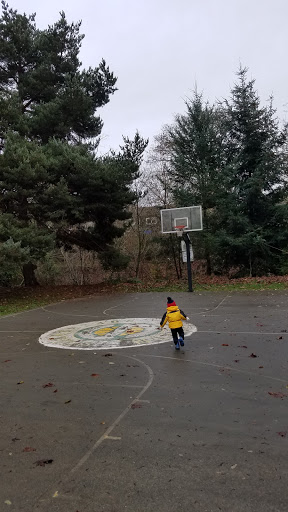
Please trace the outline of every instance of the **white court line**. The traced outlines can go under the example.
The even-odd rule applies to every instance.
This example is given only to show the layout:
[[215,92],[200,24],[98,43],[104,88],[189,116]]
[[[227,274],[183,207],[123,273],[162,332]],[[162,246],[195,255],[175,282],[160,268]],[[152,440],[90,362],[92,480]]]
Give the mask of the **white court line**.
[[[69,479],[69,475],[74,473],[83,466],[83,465],[90,457],[95,451],[105,440],[109,440],[111,432],[115,429],[123,419],[131,410],[131,406],[139,401],[143,394],[148,390],[152,383],[154,378],[154,374],[152,368],[143,361],[137,358],[130,356],[122,356],[138,362],[145,367],[149,374],[149,378],[147,383],[142,389],[142,390],[129,404],[116,419],[105,432],[94,444],[78,462],[62,480],[58,483],[58,487],[63,486],[63,483]],[[34,511],[39,510],[38,506],[39,502],[47,501],[52,498],[51,494],[46,500],[44,497],[47,492],[48,491],[44,491],[37,499],[34,503],[33,509]],[[63,497],[60,493],[59,498]]]
[[[68,313],[59,312],[50,310],[45,308],[45,306],[42,306],[41,308],[44,312],[49,313],[50,313],[62,316],[67,316],[72,317],[70,316],[77,317],[85,317],[94,318],[92,319],[100,318],[99,315],[92,315]],[[57,304],[62,304],[66,302],[64,301],[64,302],[59,303]],[[53,306],[52,304],[51,306]],[[49,308],[49,305],[48,306]]]
[[[0,320],[5,319],[11,317],[17,316],[22,314],[32,312],[39,311],[43,308],[40,306],[39,307],[26,310],[20,311],[16,313],[12,313],[7,315],[2,315],[0,316]],[[58,303],[51,304],[51,305],[55,305],[60,304],[60,302]]]
[[217,310],[223,303],[228,297],[231,297],[231,295],[227,294],[219,303],[216,307],[212,308],[204,309],[206,310],[198,313],[196,312],[192,314],[194,315],[199,315],[211,312]]
[[110,434],[114,429],[131,410],[131,406],[139,401],[139,400],[152,384],[154,378],[154,374],[152,369],[144,362],[137,358],[128,356],[123,356],[138,362],[144,366],[145,366],[149,374],[149,378],[147,384],[143,387],[142,391],[138,394],[136,398],[132,400],[126,408],[122,412],[106,431],[95,443],[72,469],[69,473],[73,473],[79,469],[89,458],[93,453],[102,443]]
[[0,330],[0,333],[35,333],[39,334],[37,333],[41,333],[43,332],[42,330],[36,331],[20,330]]
[[239,373],[241,373],[249,375],[256,377],[260,377],[265,378],[276,381],[281,382],[286,384],[287,383],[287,379],[285,380],[266,375],[262,374],[256,374],[256,373],[221,365],[218,365],[214,363],[209,363],[196,360],[186,359],[181,359],[174,357],[164,356],[150,355],[146,354],[142,354],[142,357],[148,357],[165,359],[174,360],[178,362],[182,362],[183,363],[188,362],[200,365],[213,367],[225,370],[233,371]]
[[253,332],[247,331],[220,331],[214,330],[216,331],[210,330],[205,331],[199,330],[195,331],[199,333],[227,334],[249,334],[254,335],[252,334],[259,335],[259,334],[266,335],[288,335],[288,332],[276,332],[256,331],[251,331]]
[[[6,315],[2,315],[0,316],[0,320],[5,319],[11,317],[17,316],[23,314],[33,312],[42,310],[44,306],[40,306],[36,308],[33,308],[17,312],[18,313],[13,313]],[[46,305],[48,306],[56,306],[60,304],[72,302],[84,299],[89,297],[92,298],[93,298],[93,294],[92,296],[82,297],[70,299],[65,300],[54,303],[50,303]]]
[[118,304],[114,306],[108,308],[103,311],[103,314],[108,316],[108,313],[105,313],[108,311],[122,306],[123,305],[127,304],[134,301],[135,299],[136,301],[138,297],[134,297],[134,298],[130,300],[125,302],[121,302]]
[[[66,315],[69,315],[64,313],[60,313],[48,310],[45,309],[45,304],[44,306],[40,306],[36,308],[32,308],[27,310],[20,311],[16,313],[12,313],[7,315],[2,315],[0,316],[0,320],[3,319],[20,315],[26,313],[43,310],[43,311],[51,313]],[[100,296],[102,295],[96,292],[95,294],[91,294],[86,296],[69,299],[62,300],[58,302],[54,303],[50,303],[46,304],[47,307],[51,307],[56,306],[62,304],[66,304],[70,302],[74,302],[88,299],[92,299],[96,297]],[[92,318],[94,318],[94,316],[88,315],[72,315],[75,316],[88,316]]]

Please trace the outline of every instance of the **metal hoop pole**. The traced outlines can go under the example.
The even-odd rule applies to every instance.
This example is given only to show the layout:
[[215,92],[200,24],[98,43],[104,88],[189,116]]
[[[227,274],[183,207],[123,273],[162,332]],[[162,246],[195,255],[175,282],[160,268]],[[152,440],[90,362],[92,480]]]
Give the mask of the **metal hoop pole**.
[[192,279],[191,258],[190,257],[190,239],[188,234],[187,233],[183,233],[183,238],[185,242],[186,246],[187,262],[187,268],[188,286],[188,290],[189,292],[193,292]]

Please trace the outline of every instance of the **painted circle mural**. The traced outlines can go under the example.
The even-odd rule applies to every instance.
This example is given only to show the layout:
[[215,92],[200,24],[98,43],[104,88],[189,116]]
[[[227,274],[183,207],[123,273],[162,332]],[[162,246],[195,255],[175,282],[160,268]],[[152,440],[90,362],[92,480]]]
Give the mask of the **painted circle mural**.
[[[56,348],[86,350],[123,348],[143,346],[168,342],[172,342],[172,338],[170,330],[166,325],[162,331],[159,327],[159,318],[125,318],[123,319],[110,319],[66,326],[55,329],[45,333],[39,338],[39,342],[43,345]],[[186,337],[198,330],[193,324],[185,322],[184,329]]]

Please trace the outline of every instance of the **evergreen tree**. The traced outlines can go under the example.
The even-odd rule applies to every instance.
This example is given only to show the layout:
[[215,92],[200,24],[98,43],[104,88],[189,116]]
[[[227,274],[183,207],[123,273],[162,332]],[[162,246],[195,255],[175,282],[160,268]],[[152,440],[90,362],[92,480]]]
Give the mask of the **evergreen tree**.
[[102,121],[95,113],[97,109],[108,103],[110,95],[115,92],[116,79],[103,59],[95,69],[82,70],[79,53],[84,36],[80,34],[81,23],[68,24],[64,12],[60,13],[60,19],[53,25],[44,30],[36,29],[35,14],[28,16],[10,8],[6,2],[2,0],[2,16],[0,20],[0,74],[1,96],[1,132],[2,144],[8,129],[15,131],[21,135],[45,143],[52,137],[65,141],[74,142],[90,139],[99,135],[102,127]]
[[271,100],[268,106],[261,106],[259,97],[255,88],[254,80],[247,80],[247,69],[240,69],[237,82],[231,92],[231,98],[216,107],[203,102],[202,95],[195,92],[193,97],[186,102],[186,114],[176,117],[174,124],[161,135],[165,138],[165,156],[169,155],[169,171],[172,178],[172,190],[175,206],[187,206],[201,204],[203,209],[204,231],[200,235],[194,234],[199,254],[205,257],[207,265],[207,272],[222,272],[234,268],[243,274],[257,275],[269,272],[281,272],[285,265],[284,252],[288,245],[287,178],[287,128],[280,129]]
[[268,106],[261,106],[259,97],[255,87],[255,81],[247,79],[247,70],[240,68],[238,75],[238,81],[232,89],[230,100],[225,102],[224,109],[227,136],[226,143],[227,165],[230,174],[228,191],[230,199],[227,203],[227,207],[222,209],[221,218],[223,239],[220,243],[222,252],[226,257],[227,267],[235,264],[249,270],[251,276],[268,272],[281,272],[281,250],[286,248],[288,243],[287,216],[288,211],[284,199],[287,193],[286,179],[287,173],[287,157],[284,149],[287,142],[287,129],[279,129],[279,123],[275,115],[271,99]]
[[196,91],[191,99],[186,102],[186,114],[176,117],[175,122],[169,131],[171,161],[170,162],[171,174],[173,178],[173,194],[176,206],[202,205],[204,225],[204,230],[201,236],[193,235],[198,241],[202,245],[207,267],[207,273],[211,275],[212,267],[212,256],[215,233],[215,211],[225,188],[226,178],[224,165],[225,157],[223,126],[221,114],[216,108],[204,102],[201,94]]
[[80,23],[68,23],[63,12],[56,23],[44,30],[38,30],[35,21],[35,15],[20,14],[2,0],[2,15],[0,22],[0,242],[5,243],[10,237],[25,250],[25,257],[29,257],[23,268],[25,284],[36,284],[35,265],[56,243],[67,248],[77,245],[99,253],[106,265],[124,265],[124,261],[114,249],[112,242],[124,232],[121,223],[130,216],[125,209],[135,198],[131,188],[133,180],[137,178],[141,157],[147,143],[137,133],[134,141],[124,139],[125,145],[118,154],[112,153],[103,158],[96,158],[95,153],[102,127],[102,120],[96,115],[97,109],[105,105],[116,90],[116,79],[104,60],[94,69],[82,70],[79,53],[83,37],[80,33]]

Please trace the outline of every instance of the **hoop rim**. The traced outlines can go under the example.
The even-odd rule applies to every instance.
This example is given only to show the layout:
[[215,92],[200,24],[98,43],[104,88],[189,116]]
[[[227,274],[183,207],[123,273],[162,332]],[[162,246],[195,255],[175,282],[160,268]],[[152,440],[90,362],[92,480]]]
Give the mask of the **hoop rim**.
[[178,225],[180,226],[175,226],[174,228],[176,233],[178,237],[182,237],[182,235],[184,231],[185,227],[188,227],[184,225]]

